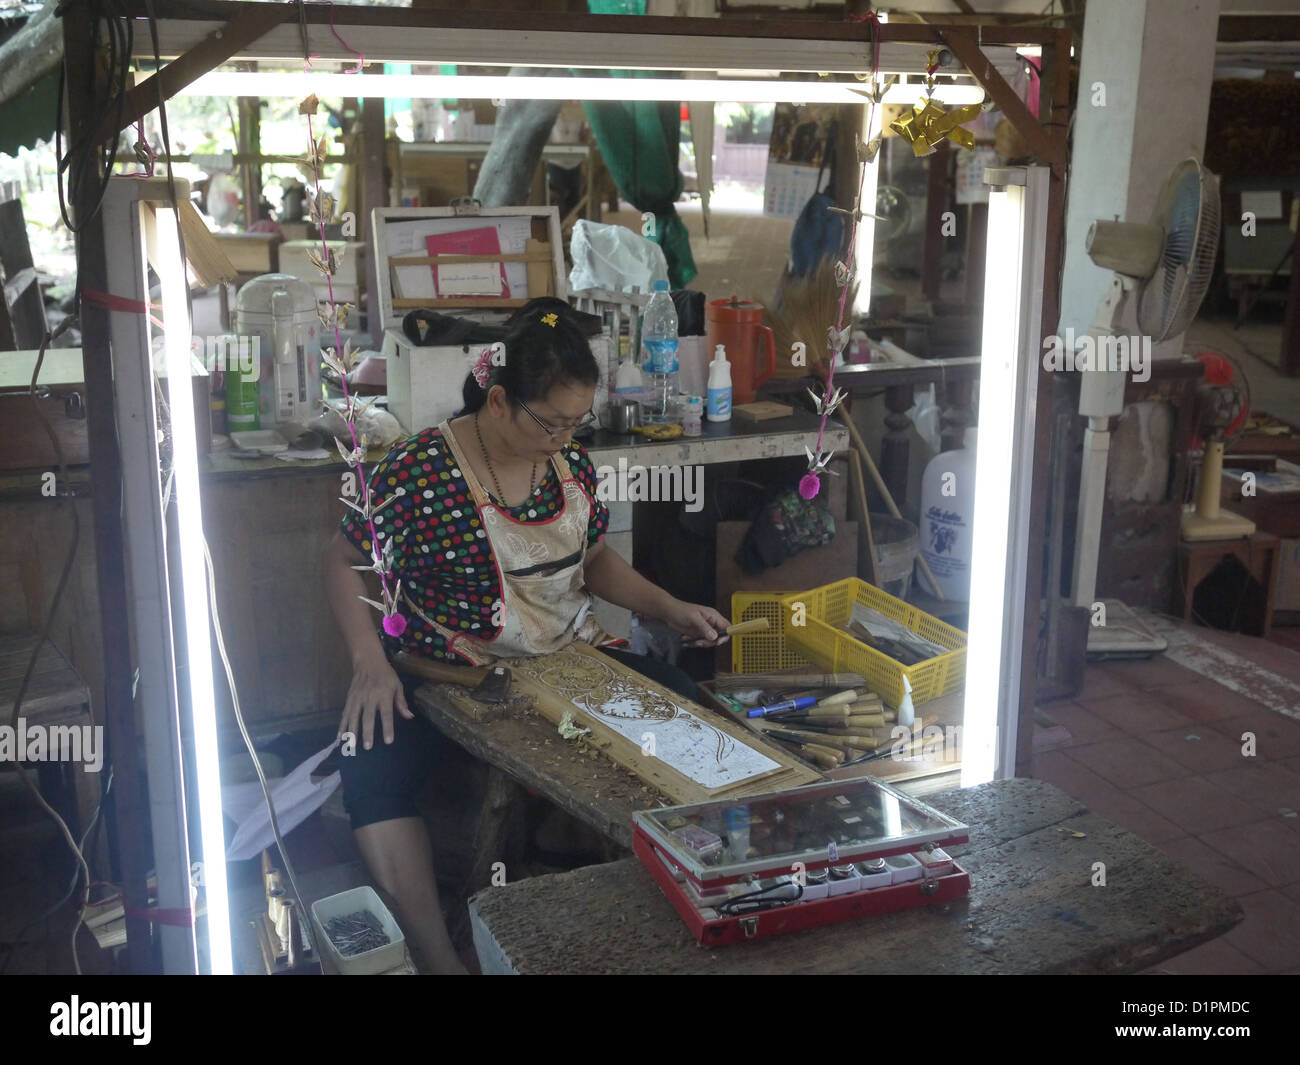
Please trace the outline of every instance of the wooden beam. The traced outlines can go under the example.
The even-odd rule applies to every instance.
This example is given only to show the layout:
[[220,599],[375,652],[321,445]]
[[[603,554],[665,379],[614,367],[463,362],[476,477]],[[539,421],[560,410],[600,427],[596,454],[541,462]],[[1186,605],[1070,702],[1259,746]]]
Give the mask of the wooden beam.
[[1216,40],[1227,43],[1252,42],[1288,42],[1300,40],[1300,15],[1251,15],[1228,13],[1220,13]]
[[294,11],[293,5],[244,3],[233,6],[229,21],[183,55],[173,60],[127,92],[120,126],[115,115],[106,117],[94,135],[95,143],[104,143],[157,107],[160,96],[164,102],[197,79],[233,57],[266,33],[269,29],[286,21]]
[[[729,18],[711,19],[704,28],[698,18],[533,12],[510,12],[510,31],[525,33],[552,31],[557,33],[615,35],[630,34],[720,38],[783,39],[798,41],[871,42],[871,28],[865,23],[849,23],[815,17]],[[415,31],[430,29],[461,30],[499,30],[503,24],[500,12],[473,9],[434,10],[346,5],[306,5],[300,13],[308,26],[328,27],[331,21],[350,43],[370,54],[361,41],[347,38],[347,29],[398,27]],[[966,16],[936,15],[934,23],[888,23],[884,38],[886,42],[928,44],[939,43],[941,32],[979,29],[981,43],[988,45],[1049,45],[1056,30],[1041,26],[1041,19],[1030,17],[1034,25],[989,25],[990,16],[979,16],[979,23]],[[181,15],[159,20],[170,23],[232,20],[241,13],[265,7],[281,9],[282,20],[299,17],[299,11],[288,5],[222,0],[187,0]],[[144,0],[125,0],[123,5],[130,17],[144,19],[147,15]],[[144,48],[148,37],[137,35],[138,51]]]
[[984,55],[975,36],[967,30],[945,30],[940,32],[941,39],[991,96],[998,107],[1021,135],[1035,156],[1051,167],[1054,177],[1063,176],[1065,163],[1064,142],[1048,136],[1017,94]]
[[[83,300],[80,309],[89,450],[95,562],[104,668],[103,718],[114,769],[114,783],[108,815],[118,847],[124,904],[128,915],[126,922],[128,963],[132,973],[143,974],[154,971],[151,925],[141,916],[148,907],[146,879],[150,863],[146,802],[142,791],[132,684],[132,654],[122,519],[123,495],[111,355],[109,311]],[[83,13],[62,20],[67,71],[67,96],[70,121],[69,145],[87,144],[88,149],[70,155],[68,184],[73,218],[86,220],[76,235],[78,291],[120,291],[108,281],[103,213],[98,210],[100,181],[88,126],[95,112],[90,102],[106,99],[110,91],[91,41],[93,20]]]

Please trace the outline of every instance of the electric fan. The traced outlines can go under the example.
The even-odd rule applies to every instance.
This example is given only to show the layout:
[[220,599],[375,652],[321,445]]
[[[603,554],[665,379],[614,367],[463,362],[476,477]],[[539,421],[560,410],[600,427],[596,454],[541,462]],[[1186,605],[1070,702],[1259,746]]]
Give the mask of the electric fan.
[[[1217,177],[1191,157],[1176,164],[1163,185],[1149,224],[1096,220],[1090,228],[1085,247],[1094,264],[1113,270],[1113,278],[1084,340],[1094,354],[1093,368],[1081,372],[1079,414],[1087,417],[1074,564],[1075,605],[1094,607],[1110,435],[1108,419],[1123,412],[1126,366],[1110,367],[1110,358],[1141,344],[1149,355],[1149,346],[1183,332],[1196,314],[1210,284],[1220,231],[1220,203]],[[1107,625],[1090,629],[1088,651],[1154,653],[1164,649],[1164,640],[1140,636],[1136,616],[1121,602],[1107,600]],[[1120,338],[1117,331],[1131,299],[1141,336]],[[1125,630],[1134,634],[1133,646],[1114,646]],[[1125,622],[1116,626],[1115,614],[1124,614]]]
[[1203,438],[1203,456],[1195,505],[1184,509],[1182,520],[1182,538],[1190,542],[1238,538],[1251,535],[1256,529],[1253,522],[1220,508],[1222,465],[1225,442],[1242,429],[1249,411],[1250,398],[1245,376],[1226,356],[1216,352],[1199,352],[1197,357],[1205,367],[1205,373],[1196,395],[1196,415],[1197,433]]
[[907,194],[897,187],[885,185],[879,188],[876,195],[875,217],[878,222],[876,229],[876,241],[887,243],[905,234],[910,227],[912,214],[911,201]]

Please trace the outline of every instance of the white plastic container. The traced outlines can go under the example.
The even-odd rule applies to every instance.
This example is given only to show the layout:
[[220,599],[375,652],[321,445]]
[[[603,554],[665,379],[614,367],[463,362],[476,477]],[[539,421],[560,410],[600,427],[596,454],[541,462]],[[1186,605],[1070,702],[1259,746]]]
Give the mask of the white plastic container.
[[966,429],[963,448],[942,453],[934,457],[926,467],[922,480],[920,521],[921,551],[941,588],[945,598],[960,602],[969,601],[975,494],[976,428]]
[[[405,945],[403,933],[392,915],[372,888],[364,885],[311,903],[311,910],[316,937],[320,950],[328,955],[339,973],[347,975],[377,974],[401,965],[405,958]],[[363,953],[345,957],[338,952],[325,930],[325,925],[330,919],[358,912],[368,911],[379,919],[384,932],[391,941],[386,945]]]
[[726,358],[724,345],[718,344],[715,350],[715,356],[709,365],[707,397],[707,419],[712,422],[725,422],[731,420],[732,402],[732,383],[730,365]]
[[905,853],[886,857],[885,861],[891,872],[891,882],[895,884],[922,879],[924,872],[922,864],[916,857],[910,854]]

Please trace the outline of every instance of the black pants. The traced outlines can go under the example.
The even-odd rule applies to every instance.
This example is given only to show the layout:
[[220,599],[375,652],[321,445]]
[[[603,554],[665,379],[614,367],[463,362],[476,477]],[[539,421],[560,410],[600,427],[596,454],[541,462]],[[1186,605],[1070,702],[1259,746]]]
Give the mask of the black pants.
[[[450,742],[435,727],[418,714],[412,721],[394,713],[394,739],[392,744],[383,743],[382,726],[376,721],[373,746],[367,751],[358,743],[354,755],[340,759],[344,803],[354,830],[370,824],[393,819],[418,816],[416,799]],[[698,698],[694,682],[678,667],[626,651],[602,649],[605,654],[654,681],[691,700]],[[413,708],[414,690],[424,682],[409,678],[405,683],[406,702]]]

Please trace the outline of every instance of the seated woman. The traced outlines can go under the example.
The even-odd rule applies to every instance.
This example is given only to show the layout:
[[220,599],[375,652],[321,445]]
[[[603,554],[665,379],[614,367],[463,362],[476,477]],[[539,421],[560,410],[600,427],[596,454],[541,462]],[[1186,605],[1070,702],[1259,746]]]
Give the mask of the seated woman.
[[397,900],[398,917],[421,962],[437,972],[464,971],[450,944],[438,900],[429,839],[413,800],[433,767],[432,725],[410,712],[411,697],[387,657],[397,650],[470,665],[553,652],[578,639],[592,644],[652,678],[691,697],[695,687],[676,668],[608,647],[617,642],[595,624],[592,595],[664,622],[702,645],[720,641],[728,621],[712,608],[680,601],[645,579],[602,541],[609,514],[596,497],[597,473],[573,433],[590,421],[599,366],[566,305],[554,300],[533,300],[516,314],[506,337],[503,366],[482,357],[465,382],[463,414],[398,445],[375,470],[369,486],[376,501],[405,490],[373,519],[380,549],[392,548],[392,578],[401,582],[405,631],[394,639],[378,628],[357,566],[371,562],[370,528],[351,510],[327,551],[327,593],[353,663],[353,678],[339,729],[359,737],[355,756],[341,759],[344,797],[359,847],[376,881]]

